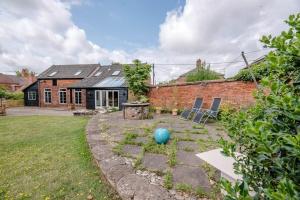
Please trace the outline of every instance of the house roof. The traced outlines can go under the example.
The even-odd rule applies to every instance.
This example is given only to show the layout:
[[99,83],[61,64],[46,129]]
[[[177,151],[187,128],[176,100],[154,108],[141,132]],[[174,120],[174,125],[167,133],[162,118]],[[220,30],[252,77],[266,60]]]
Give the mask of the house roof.
[[123,68],[121,64],[111,64],[113,65],[108,65],[102,66],[96,70],[89,76],[85,78],[80,81],[73,84],[68,87],[71,88],[87,88],[116,87],[127,87],[123,72]]
[[49,68],[43,72],[38,76],[38,79],[70,79],[68,78],[75,79],[82,79],[87,77],[100,67],[100,64],[73,64],[71,65],[53,65]]
[[12,84],[21,85],[25,84],[25,79],[22,77],[21,77],[14,75],[9,75],[0,73],[0,84]]

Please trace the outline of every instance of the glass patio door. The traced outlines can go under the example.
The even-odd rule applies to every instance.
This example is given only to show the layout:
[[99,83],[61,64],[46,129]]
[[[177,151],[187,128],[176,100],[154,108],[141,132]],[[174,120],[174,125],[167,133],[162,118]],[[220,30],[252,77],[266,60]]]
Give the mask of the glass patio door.
[[107,107],[114,107],[119,108],[119,91],[115,90],[96,90],[95,93],[95,106],[96,108]]

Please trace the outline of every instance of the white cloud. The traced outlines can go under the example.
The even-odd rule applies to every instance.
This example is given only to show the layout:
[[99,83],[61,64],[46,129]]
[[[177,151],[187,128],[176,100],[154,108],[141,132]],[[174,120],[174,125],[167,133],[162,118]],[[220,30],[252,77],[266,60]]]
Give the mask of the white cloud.
[[[159,40],[160,46],[151,48],[140,48],[134,52],[123,50],[108,50],[88,40],[84,30],[79,28],[71,19],[70,6],[82,4],[83,0],[35,0],[27,1],[12,0],[0,2],[0,71],[13,71],[23,66],[30,67],[33,71],[41,72],[52,64],[79,63],[108,63],[113,61],[122,62],[129,62],[135,58],[152,63],[162,63],[193,64],[198,57],[209,62],[219,62],[230,61],[238,56],[241,51],[250,51],[262,48],[258,40],[263,34],[277,34],[286,28],[283,20],[287,18],[289,14],[299,12],[300,4],[299,0],[242,0],[238,1],[232,0],[186,0],[185,6],[167,13],[165,21],[160,26]],[[157,73],[159,81],[173,78],[195,66],[189,65],[156,65]],[[237,63],[226,70],[227,75],[233,74],[242,63]],[[221,71],[228,64],[212,64],[212,68]],[[260,52],[247,55],[250,61],[265,52]],[[133,43],[135,41],[123,41]]]
[[[265,34],[277,34],[286,28],[283,20],[293,13],[299,12],[300,8],[300,1],[294,0],[288,0],[284,1],[278,0],[242,0],[238,1],[228,0],[187,0],[184,8],[169,12],[164,23],[160,27],[160,45],[161,49],[183,55],[195,55],[210,62],[229,61],[239,55],[241,51],[250,51],[262,48],[258,38]],[[227,75],[231,75],[237,70],[236,66],[243,63],[228,68],[226,71]],[[265,52],[260,52],[248,56],[250,60],[258,57]],[[218,65],[216,64],[211,67],[216,69],[225,67],[228,65]]]
[[124,62],[128,62],[125,57],[125,52],[116,50],[109,51],[93,43],[87,39],[85,32],[74,24],[71,19],[71,14],[69,9],[71,5],[80,3],[80,1],[66,1],[63,3],[57,0],[33,0],[26,3],[16,0],[4,1],[0,2],[0,38],[1,42],[0,47],[0,57],[1,71],[7,71],[11,72],[25,66],[30,68],[38,73],[44,70],[52,64],[81,63],[86,63],[109,62],[116,60]]

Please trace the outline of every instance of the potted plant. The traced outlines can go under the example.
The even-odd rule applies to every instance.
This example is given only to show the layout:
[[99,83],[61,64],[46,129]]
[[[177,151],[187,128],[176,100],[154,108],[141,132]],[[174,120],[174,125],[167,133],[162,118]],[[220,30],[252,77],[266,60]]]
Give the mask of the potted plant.
[[161,114],[161,112],[162,108],[160,107],[155,107],[156,113],[157,114]]
[[178,111],[179,110],[175,108],[173,109],[172,110],[172,114],[173,116],[177,116]]

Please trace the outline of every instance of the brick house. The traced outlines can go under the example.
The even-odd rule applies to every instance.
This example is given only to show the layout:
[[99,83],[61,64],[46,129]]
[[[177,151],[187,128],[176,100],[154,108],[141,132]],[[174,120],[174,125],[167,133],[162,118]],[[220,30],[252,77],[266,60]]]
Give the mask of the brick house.
[[77,108],[96,109],[102,107],[113,107],[121,109],[121,104],[127,101],[128,97],[128,90],[122,70],[122,65],[116,64],[102,66],[99,64],[79,64],[75,65],[54,65],[43,72],[37,77],[37,81],[33,83],[24,89],[24,105],[27,106],[52,107],[69,107],[74,105]]
[[35,76],[31,76],[31,75],[27,77],[20,75],[22,76],[11,75],[0,73],[0,86],[4,88],[9,91],[13,92],[17,91],[21,91],[23,87],[24,87],[29,84],[30,84],[35,81]]

